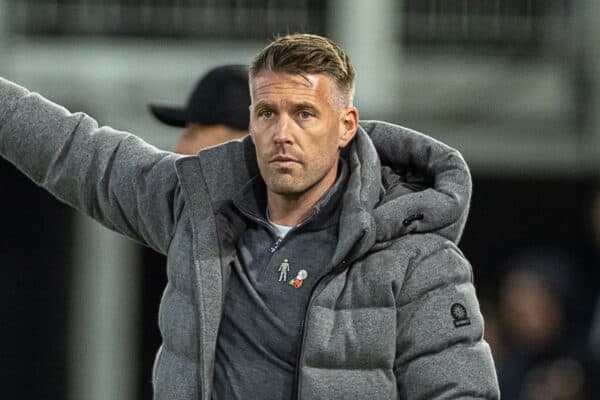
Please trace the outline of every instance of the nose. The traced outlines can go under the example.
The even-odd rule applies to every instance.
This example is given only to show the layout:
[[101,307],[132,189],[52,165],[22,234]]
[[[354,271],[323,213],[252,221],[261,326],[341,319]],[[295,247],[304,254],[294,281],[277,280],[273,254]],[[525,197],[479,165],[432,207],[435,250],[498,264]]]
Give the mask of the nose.
[[292,137],[291,133],[292,125],[293,121],[286,115],[282,114],[278,120],[276,125],[273,139],[276,144],[290,144],[292,141]]

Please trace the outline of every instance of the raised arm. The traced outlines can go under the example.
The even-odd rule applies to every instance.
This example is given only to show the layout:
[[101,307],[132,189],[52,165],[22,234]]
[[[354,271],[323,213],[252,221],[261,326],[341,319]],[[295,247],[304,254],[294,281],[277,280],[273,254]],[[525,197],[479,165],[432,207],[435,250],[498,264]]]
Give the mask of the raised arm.
[[162,253],[167,251],[175,226],[175,222],[182,202],[175,167],[176,155],[159,150],[131,134],[117,131],[108,127],[98,127],[97,121],[82,113],[73,114],[64,108],[11,82],[0,78],[0,155],[13,164],[34,182],[43,187],[62,201],[92,217],[107,227],[149,246]]

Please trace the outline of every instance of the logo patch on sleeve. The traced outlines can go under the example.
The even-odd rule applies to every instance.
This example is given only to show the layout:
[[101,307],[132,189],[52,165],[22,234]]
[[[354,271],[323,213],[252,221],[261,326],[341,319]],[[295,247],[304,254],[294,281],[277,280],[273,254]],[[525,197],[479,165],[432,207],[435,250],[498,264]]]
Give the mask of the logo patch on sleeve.
[[451,314],[454,321],[454,325],[456,328],[466,326],[471,324],[470,320],[468,316],[466,308],[460,303],[456,303],[451,306]]

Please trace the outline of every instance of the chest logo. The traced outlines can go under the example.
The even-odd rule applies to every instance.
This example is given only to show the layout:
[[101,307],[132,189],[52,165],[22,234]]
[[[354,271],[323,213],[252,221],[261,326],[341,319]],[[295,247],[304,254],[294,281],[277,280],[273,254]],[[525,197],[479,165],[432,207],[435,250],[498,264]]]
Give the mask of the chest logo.
[[451,314],[454,320],[454,325],[456,328],[466,326],[471,324],[466,308],[460,303],[456,303],[451,306]]
[[279,265],[278,272],[280,272],[279,279],[280,282],[284,282],[287,281],[287,273],[288,273],[290,269],[290,265],[287,259],[283,259],[285,260]]
[[307,278],[308,274],[306,270],[302,269],[303,270],[300,270],[295,278],[291,279],[288,283],[295,288],[301,288],[303,284],[305,279]]

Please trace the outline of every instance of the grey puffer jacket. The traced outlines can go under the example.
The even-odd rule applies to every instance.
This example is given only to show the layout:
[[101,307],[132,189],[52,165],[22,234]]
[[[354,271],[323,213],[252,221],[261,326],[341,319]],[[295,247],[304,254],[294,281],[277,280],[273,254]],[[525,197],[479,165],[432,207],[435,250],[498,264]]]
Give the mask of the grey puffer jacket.
[[[339,241],[332,261],[333,269],[316,286],[305,316],[303,339],[298,361],[297,399],[414,399],[499,398],[496,375],[489,348],[483,338],[483,323],[472,282],[472,269],[457,247],[467,216],[471,190],[470,175],[460,153],[431,138],[405,128],[380,122],[363,122],[346,154],[350,171],[348,188],[343,197]],[[221,214],[222,206],[251,177],[258,173],[253,144],[249,138],[206,150],[197,156],[185,157],[157,150],[133,135],[98,126],[94,120],[83,114],[74,114],[8,81],[0,79],[0,154],[58,198],[99,221],[106,226],[168,255],[168,283],[160,305],[159,322],[164,341],[156,358],[153,377],[156,399],[210,400],[216,341],[225,291],[235,249],[223,239],[233,222]],[[406,189],[406,182],[428,187],[415,192]]]

